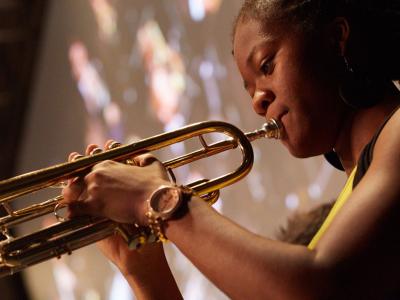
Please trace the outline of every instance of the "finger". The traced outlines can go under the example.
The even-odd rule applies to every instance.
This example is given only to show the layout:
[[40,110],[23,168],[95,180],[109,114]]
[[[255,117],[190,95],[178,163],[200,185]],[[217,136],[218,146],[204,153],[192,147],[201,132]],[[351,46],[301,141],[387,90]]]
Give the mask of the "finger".
[[69,180],[67,185],[62,191],[63,200],[60,202],[65,203],[70,203],[75,201],[79,201],[83,192],[85,191],[85,184],[82,177],[77,177]]
[[[163,175],[162,175],[164,179],[169,180],[171,180],[171,174],[169,177],[164,166],[162,162],[158,160],[155,156],[150,153],[145,153],[147,154],[140,155],[134,158],[135,164],[141,167],[143,167],[153,165],[161,171]],[[173,182],[176,179],[172,179]]]
[[69,203],[68,212],[68,216],[71,217],[82,216],[86,215],[95,216],[104,216],[102,208],[98,201],[91,201],[90,198],[85,199],[87,200],[74,202],[70,204]]
[[118,142],[112,139],[109,139],[105,144],[104,148],[108,150],[116,148],[122,145]]
[[102,151],[102,149],[97,146],[99,145],[93,144],[89,144],[86,149],[85,154],[88,155],[93,155]]
[[[72,162],[83,157],[84,157],[84,156],[77,152],[73,152],[69,154],[68,158],[68,162]],[[63,182],[63,186],[65,186],[65,182],[68,187],[75,179],[76,178],[74,178],[70,179],[69,179]]]
[[85,207],[85,205],[80,201],[78,202],[70,203],[68,206],[68,210],[67,214],[68,218],[72,218],[80,216],[88,215],[88,212],[86,212]]
[[68,162],[73,161],[73,158],[80,153],[76,152],[71,152],[68,157]]
[[155,162],[160,162],[155,156],[149,153],[147,153],[134,157],[133,159],[137,165],[141,167],[149,165]]
[[[105,149],[110,150],[120,147],[122,145],[121,143],[111,139],[105,143]],[[133,159],[127,158],[124,163],[128,165],[135,166],[137,166],[137,164]]]
[[80,153],[76,152],[73,152],[69,154],[68,159],[69,162],[74,161],[79,158],[83,157]]

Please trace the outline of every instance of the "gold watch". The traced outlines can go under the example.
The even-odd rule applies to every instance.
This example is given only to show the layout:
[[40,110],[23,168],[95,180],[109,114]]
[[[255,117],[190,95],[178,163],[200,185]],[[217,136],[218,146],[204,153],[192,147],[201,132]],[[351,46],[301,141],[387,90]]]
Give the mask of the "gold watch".
[[181,216],[185,209],[187,209],[187,203],[193,194],[193,190],[187,187],[172,185],[162,185],[153,192],[147,201],[148,203],[148,210],[145,216],[148,218],[148,222],[153,234],[157,236],[158,240],[163,242],[167,240],[163,232],[164,221],[177,218]]

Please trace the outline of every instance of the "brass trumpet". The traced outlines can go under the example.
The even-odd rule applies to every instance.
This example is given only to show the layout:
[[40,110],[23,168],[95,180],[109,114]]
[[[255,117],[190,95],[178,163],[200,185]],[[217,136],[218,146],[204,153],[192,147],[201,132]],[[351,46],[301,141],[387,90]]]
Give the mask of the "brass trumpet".
[[[281,125],[271,118],[262,128],[250,133],[244,133],[234,126],[228,123],[217,121],[211,121],[196,123],[171,132],[161,134],[130,144],[122,146],[70,162],[53,166],[14,177],[0,182],[0,203],[9,215],[0,218],[0,227],[3,239],[0,243],[0,277],[10,275],[27,267],[52,258],[57,257],[98,241],[117,232],[121,233],[133,249],[145,239],[150,239],[151,234],[146,233],[147,228],[141,228],[128,232],[121,225],[105,218],[93,217],[81,217],[68,220],[59,220],[56,224],[27,235],[19,237],[13,237],[10,233],[11,227],[56,211],[62,195],[52,199],[17,210],[13,210],[11,202],[18,197],[55,185],[68,179],[83,175],[89,172],[94,165],[105,160],[111,160],[123,162],[134,156],[150,152],[193,138],[199,138],[202,148],[176,158],[163,162],[164,166],[174,179],[172,169],[224,152],[231,149],[240,148],[242,155],[242,164],[232,172],[210,180],[205,179],[187,184],[206,201],[212,204],[219,197],[219,190],[238,181],[249,173],[253,163],[253,151],[250,142],[263,137],[280,139],[281,133]],[[203,136],[215,132],[225,134],[230,138],[211,144],[207,144]]]

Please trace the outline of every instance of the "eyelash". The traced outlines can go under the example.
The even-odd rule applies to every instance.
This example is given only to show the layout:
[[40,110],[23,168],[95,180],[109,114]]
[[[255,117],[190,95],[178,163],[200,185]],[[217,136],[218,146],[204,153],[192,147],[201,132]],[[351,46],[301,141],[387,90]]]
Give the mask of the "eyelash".
[[260,68],[260,72],[265,75],[266,75],[270,74],[273,70],[272,61],[272,59],[266,59],[261,63]]

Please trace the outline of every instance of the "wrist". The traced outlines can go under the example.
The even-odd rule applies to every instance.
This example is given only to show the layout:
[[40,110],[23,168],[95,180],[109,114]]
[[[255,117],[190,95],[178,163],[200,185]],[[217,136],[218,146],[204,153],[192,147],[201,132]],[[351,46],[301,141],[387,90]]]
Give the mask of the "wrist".
[[146,282],[151,280],[154,270],[159,268],[163,269],[167,266],[167,262],[164,251],[162,243],[146,243],[139,248],[134,251],[128,250],[124,251],[123,255],[119,255],[116,260],[113,260],[113,262],[118,268],[122,274],[126,277],[132,277],[135,281],[140,282]]
[[198,227],[198,220],[206,220],[210,215],[210,211],[214,211],[214,209],[202,199],[197,196],[193,196],[187,204],[187,213],[180,218],[171,220],[165,223],[164,230],[165,234],[169,240],[175,243],[181,240],[183,236],[192,236],[192,230],[196,227]]
[[151,229],[152,233],[156,236],[159,241],[165,242],[167,239],[164,233],[164,228],[168,221],[181,218],[187,213],[188,209],[187,203],[191,200],[194,192],[191,188],[169,184],[160,186],[151,194],[147,201],[148,207],[146,214],[148,225]]

